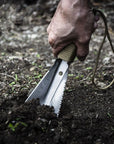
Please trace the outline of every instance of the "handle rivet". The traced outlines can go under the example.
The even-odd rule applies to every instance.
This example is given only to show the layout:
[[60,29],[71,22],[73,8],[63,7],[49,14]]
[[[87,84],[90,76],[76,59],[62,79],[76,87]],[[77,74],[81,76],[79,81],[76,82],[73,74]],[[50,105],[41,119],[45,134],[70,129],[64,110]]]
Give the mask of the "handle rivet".
[[62,76],[63,74],[62,70],[61,72],[60,70],[59,75]]

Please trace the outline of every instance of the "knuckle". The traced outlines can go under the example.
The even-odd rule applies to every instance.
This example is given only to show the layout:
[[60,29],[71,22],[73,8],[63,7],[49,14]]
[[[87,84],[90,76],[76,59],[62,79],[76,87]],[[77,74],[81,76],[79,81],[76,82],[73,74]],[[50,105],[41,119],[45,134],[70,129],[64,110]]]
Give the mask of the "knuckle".
[[55,36],[51,33],[50,32],[48,39],[48,40],[51,46],[52,45],[53,45],[55,41]]
[[51,46],[53,43],[54,42],[50,39],[48,40],[50,44]]
[[79,43],[82,44],[88,44],[90,40],[90,36],[89,35],[85,35],[83,36],[79,39]]

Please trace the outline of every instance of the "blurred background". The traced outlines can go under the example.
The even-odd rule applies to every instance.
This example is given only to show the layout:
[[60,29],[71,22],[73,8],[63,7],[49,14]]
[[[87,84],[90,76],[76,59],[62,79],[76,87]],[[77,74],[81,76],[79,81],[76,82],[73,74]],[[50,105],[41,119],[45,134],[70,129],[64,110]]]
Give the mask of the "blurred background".
[[[21,81],[18,85],[14,85],[18,93],[18,89],[23,83],[23,88],[25,84],[25,87],[34,87],[39,80],[34,78],[40,71],[42,72],[41,76],[51,67],[55,59],[51,51],[50,46],[48,42],[47,27],[56,9],[59,0],[0,0],[0,76],[0,90],[3,95],[1,96],[7,95],[7,91],[11,89],[9,84],[12,80],[12,76],[15,77],[15,73]],[[83,75],[83,79],[86,79],[88,72],[84,69],[91,66],[91,72],[95,62],[95,57],[104,35],[104,25],[102,19],[98,22],[98,28],[92,37],[90,45],[90,53],[87,58],[84,64],[77,61],[71,66],[70,71],[71,73],[76,75],[79,74]],[[114,0],[92,0],[92,4],[97,8],[101,9],[105,15],[107,19],[109,32],[111,36],[112,42],[114,42]],[[102,54],[102,60],[100,61],[101,67],[106,62],[106,69],[110,70],[105,73],[109,73],[111,68],[111,73],[113,72],[112,69],[114,61],[113,59],[113,55],[110,48],[108,40],[107,42],[106,40]],[[45,70],[41,71],[41,68]],[[31,75],[31,82],[30,78]],[[39,67],[40,64],[40,69]]]

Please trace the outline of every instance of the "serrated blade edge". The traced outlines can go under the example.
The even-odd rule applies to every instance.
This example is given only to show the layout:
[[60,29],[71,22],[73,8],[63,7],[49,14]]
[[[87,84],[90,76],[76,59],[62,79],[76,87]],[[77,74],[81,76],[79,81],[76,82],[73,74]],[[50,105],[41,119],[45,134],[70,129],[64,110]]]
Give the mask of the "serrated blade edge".
[[51,105],[53,106],[56,114],[58,115],[59,114],[62,101],[65,88],[68,74],[68,69],[67,69],[66,73],[65,73],[63,78],[59,86],[56,91],[56,92],[51,101]]

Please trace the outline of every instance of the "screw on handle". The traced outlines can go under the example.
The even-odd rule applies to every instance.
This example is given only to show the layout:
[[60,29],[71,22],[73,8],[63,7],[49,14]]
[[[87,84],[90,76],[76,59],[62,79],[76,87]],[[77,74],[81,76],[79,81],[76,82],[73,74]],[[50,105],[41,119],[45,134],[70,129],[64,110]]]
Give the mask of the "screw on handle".
[[73,62],[76,55],[76,48],[74,44],[71,44],[69,45],[62,50],[58,55],[58,58],[68,62],[69,63]]

